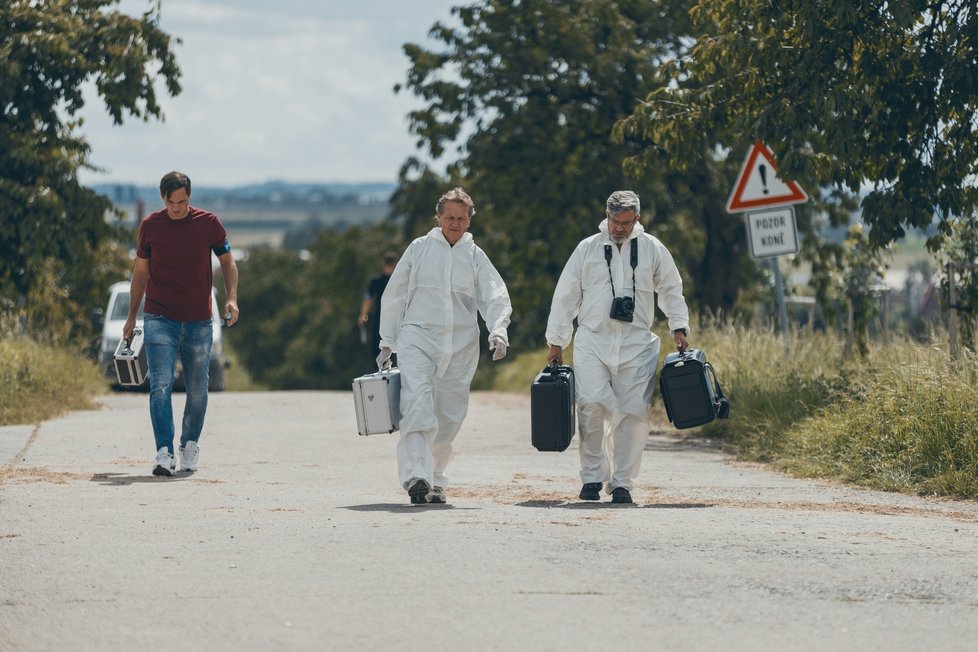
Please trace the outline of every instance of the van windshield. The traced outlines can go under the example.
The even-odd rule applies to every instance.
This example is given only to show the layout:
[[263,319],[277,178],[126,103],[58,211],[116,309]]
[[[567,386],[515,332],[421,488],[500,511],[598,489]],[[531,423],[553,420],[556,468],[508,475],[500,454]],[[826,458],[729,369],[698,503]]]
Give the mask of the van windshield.
[[[130,293],[126,291],[124,292],[119,292],[116,296],[110,311],[109,319],[114,320],[125,320],[128,316]],[[137,320],[141,320],[144,316],[143,309],[144,306],[142,301],[137,316]]]

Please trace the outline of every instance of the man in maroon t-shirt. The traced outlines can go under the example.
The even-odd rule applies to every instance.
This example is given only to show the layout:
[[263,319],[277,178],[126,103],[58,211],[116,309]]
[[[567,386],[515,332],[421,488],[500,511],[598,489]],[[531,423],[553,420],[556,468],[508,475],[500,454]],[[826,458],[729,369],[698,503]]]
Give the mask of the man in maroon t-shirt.
[[211,252],[217,255],[222,271],[226,293],[225,318],[229,327],[238,320],[237,291],[238,272],[225,229],[216,215],[189,205],[191,182],[186,174],[171,171],[161,179],[160,193],[166,208],[146,217],[140,225],[136,258],[131,281],[129,314],[123,329],[123,338],[131,340],[139,307],[145,293],[144,322],[144,340],[150,376],[150,412],[157,452],[153,475],[170,476],[174,468],[174,427],[172,402],[175,362],[178,354],[182,363],[186,397],[180,442],[180,471],[197,471],[199,449],[198,443],[206,412],[210,354],[213,335],[211,296],[213,280]]

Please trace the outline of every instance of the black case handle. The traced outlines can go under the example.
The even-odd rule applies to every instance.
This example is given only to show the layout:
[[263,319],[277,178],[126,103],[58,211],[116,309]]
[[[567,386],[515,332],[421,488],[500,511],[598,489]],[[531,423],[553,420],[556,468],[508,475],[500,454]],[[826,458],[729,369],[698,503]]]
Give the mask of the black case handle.
[[551,380],[556,381],[560,375],[560,369],[568,369],[570,368],[559,364],[556,359],[554,359],[543,369],[543,373],[549,374]]
[[706,367],[712,376],[716,395],[717,397],[717,418],[721,419],[725,419],[729,417],[729,401],[725,396],[719,382],[714,368],[710,363],[706,363]]
[[131,333],[129,338],[125,340],[126,345],[121,352],[122,355],[127,355],[135,353],[131,347],[131,344],[136,335],[142,333],[142,329],[136,326]]

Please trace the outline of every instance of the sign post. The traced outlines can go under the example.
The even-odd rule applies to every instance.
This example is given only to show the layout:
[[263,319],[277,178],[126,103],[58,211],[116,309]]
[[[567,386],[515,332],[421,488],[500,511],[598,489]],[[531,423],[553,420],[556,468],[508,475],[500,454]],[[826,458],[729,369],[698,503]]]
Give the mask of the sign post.
[[757,139],[743,162],[737,181],[727,201],[726,210],[731,213],[747,212],[745,221],[752,259],[771,259],[779,317],[780,329],[784,334],[788,334],[788,319],[780,266],[777,257],[798,252],[798,237],[793,204],[808,202],[808,196],[795,181],[785,182],[778,178],[773,152]]

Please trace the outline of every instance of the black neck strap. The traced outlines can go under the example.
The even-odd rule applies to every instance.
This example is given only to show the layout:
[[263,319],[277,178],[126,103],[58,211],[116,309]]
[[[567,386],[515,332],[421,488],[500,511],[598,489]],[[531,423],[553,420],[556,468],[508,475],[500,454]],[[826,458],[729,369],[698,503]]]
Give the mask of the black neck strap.
[[[635,295],[635,272],[638,261],[638,251],[637,238],[631,238],[630,265],[632,269],[633,295]],[[609,280],[611,285],[613,297],[616,297],[615,293],[612,273],[610,265],[612,257],[612,244],[605,244],[605,258],[609,273]]]

